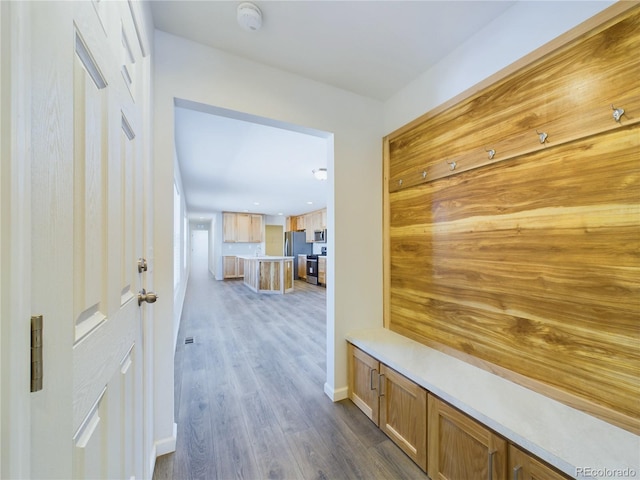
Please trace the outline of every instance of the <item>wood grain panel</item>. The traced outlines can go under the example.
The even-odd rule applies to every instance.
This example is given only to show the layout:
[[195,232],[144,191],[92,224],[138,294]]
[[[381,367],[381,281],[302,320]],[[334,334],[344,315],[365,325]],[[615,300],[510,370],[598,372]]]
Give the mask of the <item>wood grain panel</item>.
[[[513,379],[634,432],[640,432],[640,125],[640,112],[626,110],[620,124],[607,117],[608,126],[594,123],[591,113],[607,106],[609,95],[640,104],[640,56],[628,54],[640,50],[640,8],[635,8],[607,25],[579,38],[576,42],[442,112],[390,139],[385,154],[389,191],[385,192],[388,269],[385,279],[387,326],[403,335],[459,353]],[[541,124],[555,125],[564,138],[560,143],[550,133],[548,142],[508,160],[481,165],[434,180],[428,179],[397,188],[393,180],[429,158],[451,158],[478,147],[476,131],[497,142],[499,131],[514,139]]]
[[[391,327],[397,331],[412,332],[590,399],[634,417],[639,415],[637,404],[640,393],[637,380],[640,369],[638,314],[640,307],[640,205],[640,127],[632,127],[571,144],[515,161],[507,168],[497,164],[392,195],[390,237],[391,259]],[[571,152],[584,152],[578,173],[570,157]]]
[[[640,122],[640,57],[629,53],[640,51],[640,37],[634,33],[640,29],[640,16],[637,12],[599,32],[581,40],[577,45],[569,45],[554,52],[508,77],[464,100],[455,106],[391,138],[389,142],[390,158],[389,190],[395,191],[470,169],[552,147],[586,136]],[[612,116],[612,105],[626,110],[619,123]],[[549,135],[542,145],[538,135],[541,131]],[[495,156],[490,160],[486,152],[495,149]],[[451,169],[451,162],[456,162],[455,169]]]

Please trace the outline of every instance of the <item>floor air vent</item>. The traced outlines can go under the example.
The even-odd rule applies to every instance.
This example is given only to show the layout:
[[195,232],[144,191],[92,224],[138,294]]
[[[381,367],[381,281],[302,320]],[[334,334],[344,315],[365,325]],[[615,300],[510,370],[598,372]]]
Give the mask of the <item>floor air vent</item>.
[[192,337],[186,337],[185,340],[185,344],[193,344],[194,342],[194,338]]

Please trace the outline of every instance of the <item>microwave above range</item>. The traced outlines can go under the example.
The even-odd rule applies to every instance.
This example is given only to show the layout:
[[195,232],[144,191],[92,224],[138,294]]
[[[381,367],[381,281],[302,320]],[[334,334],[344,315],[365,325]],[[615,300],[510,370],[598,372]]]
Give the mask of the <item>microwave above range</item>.
[[327,240],[327,231],[326,229],[323,229],[319,230],[315,230],[314,233],[314,242],[325,243]]

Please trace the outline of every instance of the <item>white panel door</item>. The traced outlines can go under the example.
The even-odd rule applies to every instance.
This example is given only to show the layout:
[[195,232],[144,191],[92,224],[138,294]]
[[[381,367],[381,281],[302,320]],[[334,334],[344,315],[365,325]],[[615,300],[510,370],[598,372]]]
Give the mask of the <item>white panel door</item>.
[[144,416],[142,314],[147,305],[138,306],[138,294],[148,275],[138,270],[138,260],[144,253],[143,154],[140,131],[142,120],[142,56],[128,2],[94,0],[75,2],[34,2],[31,7],[32,95],[32,313],[43,315],[43,389],[31,395],[31,478],[142,478],[143,466],[143,422]]

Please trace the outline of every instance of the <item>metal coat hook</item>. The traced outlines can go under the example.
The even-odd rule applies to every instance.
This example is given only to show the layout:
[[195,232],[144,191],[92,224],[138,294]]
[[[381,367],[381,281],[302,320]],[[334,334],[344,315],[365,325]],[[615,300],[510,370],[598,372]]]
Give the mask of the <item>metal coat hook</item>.
[[611,104],[611,109],[612,107],[613,112],[612,116],[616,122],[620,122],[622,116],[625,112],[624,109],[620,108],[615,108],[613,104]]
[[539,141],[542,145],[543,144],[545,143],[548,136],[548,134],[544,132],[538,132],[538,130],[536,130],[537,135],[538,133]]
[[455,161],[450,161],[452,162],[447,161],[447,162],[449,165],[451,171],[455,170],[455,169],[457,165]]
[[425,169],[422,173],[422,178],[425,179],[426,179],[427,175],[427,173]]
[[490,160],[492,160],[495,156],[496,152],[495,149],[486,150],[485,148],[485,150],[488,154],[489,161]]

